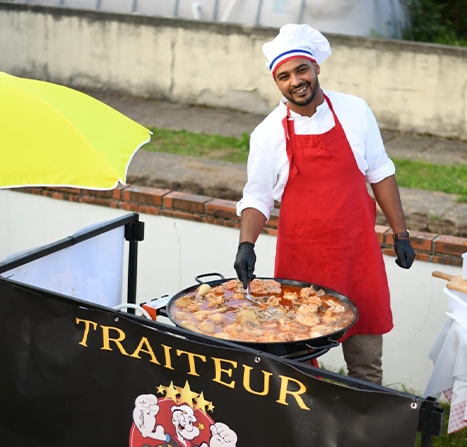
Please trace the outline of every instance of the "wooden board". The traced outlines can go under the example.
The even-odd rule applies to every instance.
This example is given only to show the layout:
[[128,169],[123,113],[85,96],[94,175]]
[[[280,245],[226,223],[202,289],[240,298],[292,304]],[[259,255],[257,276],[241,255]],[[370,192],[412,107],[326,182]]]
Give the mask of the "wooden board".
[[462,292],[467,294],[467,281],[463,279],[461,275],[453,275],[438,271],[432,272],[432,276],[435,277],[448,280],[449,281],[446,287],[450,289]]

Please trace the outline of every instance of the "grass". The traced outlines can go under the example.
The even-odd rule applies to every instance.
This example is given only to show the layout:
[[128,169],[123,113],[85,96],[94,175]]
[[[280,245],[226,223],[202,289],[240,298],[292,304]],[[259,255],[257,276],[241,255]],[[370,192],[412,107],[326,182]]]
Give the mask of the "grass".
[[420,189],[443,192],[451,194],[457,194],[459,197],[459,201],[467,202],[467,165],[450,165],[452,166],[436,165],[418,161],[393,159],[396,166],[397,178],[398,184],[403,187]]
[[[194,133],[186,131],[177,131],[165,129],[151,128],[153,134],[151,142],[143,146],[144,150],[212,159],[237,163],[247,163],[249,136],[244,132],[242,138],[228,137]],[[393,159],[396,166],[398,186],[448,193],[458,195],[458,202],[467,202],[467,164],[450,166],[436,165],[428,163],[403,159]]]
[[146,144],[143,148],[145,150],[212,159],[227,161],[237,163],[246,163],[248,156],[248,150],[249,138],[245,131],[242,138],[228,137],[195,133],[182,130],[178,131],[154,128],[149,128],[153,133],[150,143]]

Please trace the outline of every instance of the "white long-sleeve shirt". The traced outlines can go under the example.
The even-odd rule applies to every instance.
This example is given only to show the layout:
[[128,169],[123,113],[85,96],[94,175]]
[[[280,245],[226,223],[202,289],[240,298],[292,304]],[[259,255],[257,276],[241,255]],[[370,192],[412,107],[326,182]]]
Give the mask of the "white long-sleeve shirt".
[[[274,201],[280,202],[288,179],[289,169],[289,163],[286,151],[285,137],[282,121],[287,113],[287,108],[283,100],[279,105],[261,122],[251,134],[250,143],[250,152],[247,166],[248,180],[243,192],[243,197],[237,204],[237,213],[240,217],[242,211],[247,208],[254,208],[260,211],[269,221],[270,213],[274,207]],[[340,93],[324,91],[332,103],[335,112],[343,128],[352,150],[358,166],[368,183],[377,183],[395,173],[395,166],[386,153],[379,129],[375,118],[371,110],[364,100],[355,96]],[[335,125],[332,113],[325,100],[317,109],[315,114],[311,117],[302,116],[292,111],[295,133],[302,135],[313,135],[325,133]]]

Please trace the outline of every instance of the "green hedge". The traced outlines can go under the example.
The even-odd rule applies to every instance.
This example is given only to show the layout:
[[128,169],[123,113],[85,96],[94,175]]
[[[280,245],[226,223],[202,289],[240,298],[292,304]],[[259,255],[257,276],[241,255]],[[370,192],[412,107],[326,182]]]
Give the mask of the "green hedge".
[[403,0],[409,12],[411,25],[403,31],[403,38],[406,40],[460,46],[467,46],[467,0]]

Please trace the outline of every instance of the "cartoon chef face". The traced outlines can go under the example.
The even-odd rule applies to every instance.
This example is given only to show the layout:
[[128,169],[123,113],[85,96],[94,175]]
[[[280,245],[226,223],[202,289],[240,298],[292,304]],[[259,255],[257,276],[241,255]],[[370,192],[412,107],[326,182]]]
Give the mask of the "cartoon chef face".
[[178,439],[179,438],[190,440],[194,439],[196,437],[201,433],[197,427],[192,424],[197,421],[192,408],[187,405],[182,405],[180,406],[174,406],[171,408],[172,412],[172,422],[175,428]]

